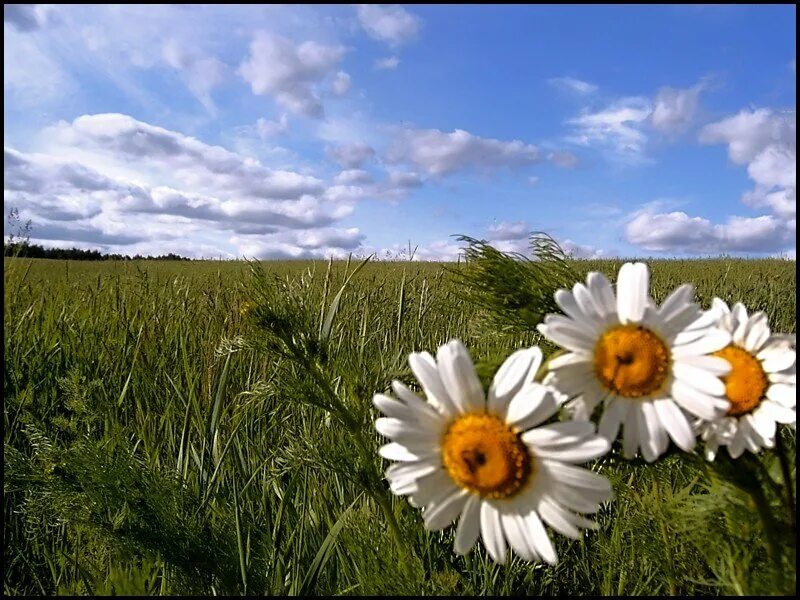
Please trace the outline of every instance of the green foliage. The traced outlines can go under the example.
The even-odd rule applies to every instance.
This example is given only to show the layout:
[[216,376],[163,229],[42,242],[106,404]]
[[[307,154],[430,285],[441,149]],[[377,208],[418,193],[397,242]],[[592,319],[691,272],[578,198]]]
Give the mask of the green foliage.
[[[610,477],[617,497],[596,516],[601,528],[576,541],[554,536],[561,562],[554,567],[526,564],[515,557],[505,566],[494,565],[481,547],[462,558],[453,554],[453,527],[439,533],[425,532],[418,510],[386,494],[370,397],[396,379],[415,384],[405,360],[410,351],[434,349],[455,336],[465,341],[486,384],[508,353],[541,340],[532,330],[554,287],[569,287],[594,268],[615,278],[620,262],[569,261],[535,280],[551,291],[517,297],[491,307],[467,294],[462,276],[471,266],[395,263],[346,264],[340,263],[87,262],[43,261],[6,258],[4,329],[4,589],[7,594],[526,594],[770,594],[794,591],[795,573],[781,466],[774,452],[731,463],[746,483],[754,476],[759,486],[733,485],[735,479],[677,452],[651,466],[606,457],[592,467]],[[795,274],[793,261],[652,261],[653,297],[660,301],[677,283],[693,282],[705,307],[715,295],[766,312],[775,331],[795,332]],[[791,477],[794,481],[794,434],[784,431]],[[387,502],[405,542],[396,544],[385,511]],[[498,314],[503,305],[509,313],[531,307],[526,318]],[[367,453],[357,450],[352,432],[358,432]],[[761,515],[766,507],[774,521],[766,529]],[[527,270],[517,282],[524,287],[532,281]]]
[[535,232],[530,238],[531,259],[521,254],[501,252],[484,241],[461,235],[457,240],[467,244],[465,248],[465,266],[455,272],[461,283],[463,292],[472,303],[484,309],[488,325],[506,331],[534,331],[537,324],[541,322],[546,314],[559,310],[553,298],[555,291],[560,288],[570,288],[577,279],[574,270],[556,241],[547,234]]

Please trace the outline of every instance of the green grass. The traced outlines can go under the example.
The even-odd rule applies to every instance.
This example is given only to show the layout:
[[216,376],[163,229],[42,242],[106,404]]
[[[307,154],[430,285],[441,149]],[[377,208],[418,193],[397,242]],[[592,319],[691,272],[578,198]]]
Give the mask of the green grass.
[[[6,259],[4,274],[4,591],[8,594],[763,594],[793,593],[796,581],[794,535],[789,543],[759,517],[759,507],[786,515],[779,485],[783,480],[774,452],[732,464],[737,477],[723,477],[692,458],[672,452],[653,466],[606,457],[593,465],[612,480],[617,498],[597,515],[601,528],[574,542],[554,534],[560,561],[557,566],[529,565],[515,558],[503,567],[492,564],[482,547],[461,558],[452,554],[453,528],[434,534],[425,531],[418,511],[396,497],[389,507],[403,535],[403,545],[396,544],[380,505],[388,496],[373,479],[381,470],[371,397],[395,378],[414,383],[405,360],[410,351],[434,349],[455,336],[465,341],[485,380],[510,351],[531,343],[553,351],[530,326],[500,327],[470,294],[457,274],[463,265],[368,263],[350,279],[333,311],[334,299],[357,264],[314,262],[263,263],[265,281],[256,286],[247,263],[78,262]],[[652,295],[659,302],[679,283],[693,282],[704,309],[715,295],[767,313],[774,331],[796,332],[795,262],[721,259],[698,261],[651,261]],[[599,269],[614,279],[621,261],[569,263],[578,277]],[[257,326],[287,333],[299,355]],[[366,453],[355,451],[350,427],[362,433],[369,446]],[[794,473],[794,431],[784,432]],[[761,473],[756,486],[749,473]]]

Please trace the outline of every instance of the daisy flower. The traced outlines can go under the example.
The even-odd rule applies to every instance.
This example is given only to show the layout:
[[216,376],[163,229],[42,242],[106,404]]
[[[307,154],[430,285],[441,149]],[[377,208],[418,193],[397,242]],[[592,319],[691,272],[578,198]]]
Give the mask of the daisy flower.
[[458,519],[455,535],[455,552],[466,555],[480,536],[491,558],[498,563],[506,562],[509,545],[523,560],[556,563],[558,557],[544,524],[567,537],[579,538],[579,528],[597,527],[593,522],[574,513],[593,513],[613,495],[608,479],[576,465],[607,453],[610,443],[595,434],[592,423],[569,422],[540,425],[557,412],[558,405],[547,387],[533,381],[543,356],[537,347],[517,351],[506,360],[496,374],[486,397],[468,352],[457,339],[439,347],[435,358],[426,352],[410,354],[409,363],[426,396],[425,401],[398,380],[391,384],[397,399],[377,393],[372,402],[386,417],[376,419],[376,430],[393,441],[379,449],[379,455],[395,463],[385,472],[393,494],[409,496],[412,506],[421,507],[424,524],[429,531],[440,531]]
[[730,309],[722,299],[714,298],[711,310],[707,311],[732,338],[731,343],[714,354],[731,363],[731,372],[723,378],[726,394],[731,406],[722,418],[710,421],[698,420],[694,426],[705,442],[705,453],[708,460],[714,460],[720,445],[726,446],[731,457],[738,458],[746,449],[753,453],[773,447],[778,423],[796,426],[796,353],[793,336],[770,333],[767,316],[761,311],[749,316],[745,307],[739,302]]
[[598,427],[599,434],[612,441],[623,426],[623,453],[626,458],[633,458],[640,450],[646,461],[652,462],[667,450],[670,439],[685,452],[695,447],[695,435],[685,411],[697,417],[712,420],[723,414],[729,407],[721,377],[729,372],[730,366],[724,359],[708,355],[725,347],[730,341],[730,334],[713,326],[713,318],[704,315],[692,300],[694,292],[692,285],[680,285],[658,308],[649,297],[649,272],[645,263],[626,263],[620,269],[615,294],[608,280],[599,272],[588,274],[586,286],[577,282],[572,291],[558,290],[554,299],[566,315],[548,315],[538,330],[568,352],[549,361],[550,373],[545,381],[570,399],[567,404],[576,420],[587,420],[601,400],[606,403]]

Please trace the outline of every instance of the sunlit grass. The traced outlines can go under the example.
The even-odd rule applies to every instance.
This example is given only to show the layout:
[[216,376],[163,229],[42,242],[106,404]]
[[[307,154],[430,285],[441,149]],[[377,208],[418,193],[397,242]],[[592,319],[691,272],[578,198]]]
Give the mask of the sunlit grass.
[[[794,559],[785,552],[773,557],[751,497],[672,453],[653,467],[601,458],[597,467],[611,478],[618,498],[599,514],[601,529],[576,542],[559,537],[557,567],[532,566],[515,559],[505,566],[494,565],[481,548],[462,558],[452,554],[452,530],[435,535],[424,531],[419,513],[401,499],[392,499],[393,513],[407,539],[405,549],[394,542],[376,498],[363,490],[371,472],[383,467],[375,452],[371,463],[358,456],[339,422],[319,406],[320,385],[256,330],[247,302],[273,305],[272,320],[281,317],[326,378],[360,427],[368,428],[375,415],[369,399],[395,377],[411,382],[405,359],[411,350],[432,350],[454,336],[464,340],[485,378],[514,349],[543,341],[533,328],[501,326],[460,284],[461,265],[368,262],[346,285],[332,316],[333,301],[358,263],[297,262],[265,263],[264,298],[255,298],[247,263],[100,263],[6,259],[4,327],[4,588],[6,593],[312,594],[719,594],[792,592],[796,581]],[[653,298],[660,302],[678,283],[693,282],[704,309],[714,296],[766,312],[774,331],[796,331],[795,262],[720,259],[704,261],[651,261]],[[590,269],[603,271],[613,279],[622,261],[573,261],[567,265],[580,281]],[[775,458],[768,452],[762,461],[777,482],[782,482]],[[380,442],[376,433],[367,434],[374,450]],[[785,440],[794,449],[793,432]]]

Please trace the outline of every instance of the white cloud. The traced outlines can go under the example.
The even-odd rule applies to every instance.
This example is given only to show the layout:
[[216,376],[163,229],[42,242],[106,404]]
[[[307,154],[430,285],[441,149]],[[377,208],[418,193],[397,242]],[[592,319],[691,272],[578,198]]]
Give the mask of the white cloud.
[[183,44],[174,37],[166,41],[162,48],[162,57],[169,66],[181,73],[182,78],[189,89],[212,115],[217,113],[216,108],[210,96],[211,90],[223,82],[227,73],[228,67],[217,58],[203,55],[196,50],[195,46]]
[[471,168],[491,169],[505,167],[509,168],[534,164],[542,160],[540,150],[536,146],[516,140],[508,141],[478,137],[458,128],[450,133],[434,129],[403,129],[387,155],[390,161],[410,163],[432,175],[445,175],[461,170]]
[[392,45],[399,45],[416,37],[422,23],[419,18],[398,5],[380,5],[360,4],[357,9],[358,19],[365,31],[374,39],[386,42]]
[[631,243],[649,251],[689,254],[704,253],[716,254],[726,252],[776,252],[789,249],[794,243],[794,221],[786,222],[769,215],[750,218],[734,216],[729,218],[726,224],[713,224],[707,219],[699,217],[691,217],[684,212],[656,213],[648,208],[636,212],[627,224],[625,229],[626,239]]
[[270,245],[296,256],[326,256],[355,248],[364,238],[355,230],[332,227],[353,212],[355,203],[373,193],[373,186],[362,187],[352,184],[365,181],[369,174],[352,172],[330,185],[311,175],[267,168],[254,160],[176,132],[138,121],[125,115],[87,115],[49,128],[42,137],[50,142],[48,153],[26,154],[7,148],[4,155],[4,204],[18,207],[24,218],[33,220],[33,240],[91,243],[105,250],[131,254],[152,243],[147,253],[160,253],[165,248],[182,255],[233,255],[243,251],[231,238]]
[[647,136],[642,129],[653,109],[647,99],[639,97],[629,97],[621,99],[604,109],[596,112],[585,111],[578,117],[568,120],[575,130],[568,139],[574,143],[584,146],[599,146],[609,151],[612,158],[628,164],[636,164],[645,161],[644,154]]
[[359,184],[372,183],[373,179],[371,175],[367,171],[359,169],[349,169],[341,172],[333,178],[336,183],[348,185],[351,184]]
[[291,112],[308,117],[319,118],[323,116],[324,110],[316,88],[321,81],[334,73],[346,50],[341,46],[326,46],[313,41],[307,41],[297,45],[287,38],[260,31],[254,37],[251,43],[249,57],[239,66],[239,73],[251,86],[253,93],[259,95],[272,95],[278,104]]
[[490,226],[487,231],[489,239],[497,241],[506,240],[528,239],[527,238],[531,230],[527,222],[523,221],[519,221],[511,223],[503,221]]
[[399,58],[395,56],[392,56],[380,59],[374,60],[374,68],[378,70],[392,70],[396,69],[400,62]]
[[667,135],[674,136],[686,131],[692,123],[697,111],[700,94],[705,85],[701,83],[686,89],[678,89],[670,87],[664,87],[659,90],[654,101],[654,105],[650,120],[653,127],[660,132]]
[[346,94],[350,90],[351,86],[351,79],[350,75],[343,71],[339,71],[336,75],[332,83],[332,89],[335,94],[340,96]]
[[412,188],[421,186],[423,182],[421,177],[416,172],[400,171],[393,170],[389,172],[389,181],[392,186],[398,188]]
[[580,95],[588,95],[592,94],[598,90],[598,86],[578,79],[567,76],[563,77],[552,78],[548,80],[549,83],[560,89]]
[[371,146],[360,143],[349,143],[338,146],[328,148],[327,152],[330,157],[341,165],[346,168],[358,168],[364,163],[372,159],[375,155],[375,151]]
[[578,163],[578,158],[572,153],[560,151],[562,152],[552,152],[548,155],[547,159],[560,167],[567,168],[575,167]]
[[796,215],[796,116],[794,112],[779,113],[766,109],[744,110],[733,116],[705,126],[700,133],[699,140],[705,144],[727,143],[730,160],[736,164],[747,165],[748,176],[755,182],[755,188],[744,194],[743,201],[750,206],[770,208],[773,213],[784,219],[793,219]]
[[259,136],[263,139],[285,134],[289,132],[288,115],[284,112],[277,121],[272,121],[262,118],[257,119],[256,124],[256,130]]

